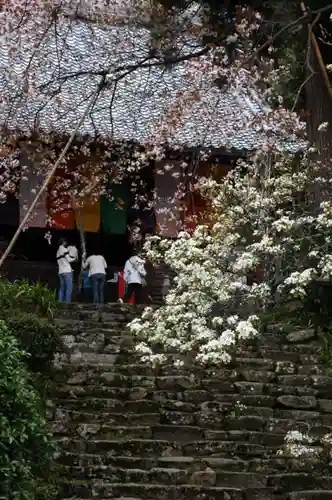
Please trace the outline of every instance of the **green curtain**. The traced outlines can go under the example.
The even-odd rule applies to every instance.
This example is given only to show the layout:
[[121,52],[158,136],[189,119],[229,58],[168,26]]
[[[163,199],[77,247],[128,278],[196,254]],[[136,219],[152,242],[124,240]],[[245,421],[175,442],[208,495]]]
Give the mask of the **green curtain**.
[[101,215],[103,228],[106,233],[117,234],[123,234],[126,232],[127,222],[127,215],[129,203],[129,190],[127,185],[122,185],[112,184],[107,195],[101,197]]

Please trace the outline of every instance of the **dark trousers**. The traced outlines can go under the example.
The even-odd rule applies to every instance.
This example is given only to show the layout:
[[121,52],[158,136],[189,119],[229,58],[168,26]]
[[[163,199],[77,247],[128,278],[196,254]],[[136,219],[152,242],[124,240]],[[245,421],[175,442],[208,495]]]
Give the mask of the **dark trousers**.
[[104,302],[104,292],[105,278],[105,274],[97,273],[90,276],[92,286],[93,302],[93,303],[98,304],[103,304]]
[[125,294],[123,298],[124,302],[128,302],[134,295],[135,298],[135,303],[137,304],[141,304],[142,302],[142,291],[143,289],[142,284],[138,283],[130,283],[127,285],[127,289]]

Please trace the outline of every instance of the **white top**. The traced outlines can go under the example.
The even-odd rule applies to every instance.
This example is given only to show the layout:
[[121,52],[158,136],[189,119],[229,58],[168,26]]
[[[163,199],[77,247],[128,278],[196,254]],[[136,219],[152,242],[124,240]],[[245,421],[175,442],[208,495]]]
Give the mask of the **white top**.
[[126,262],[124,270],[124,279],[127,284],[133,283],[144,284],[145,280],[146,273],[144,265],[145,261],[137,256],[133,256]]
[[106,274],[107,264],[103,256],[101,255],[91,255],[85,262],[83,267],[85,268],[89,268],[89,277],[95,274]]
[[72,272],[71,263],[76,259],[72,257],[71,256],[68,248],[62,245],[61,244],[57,252],[56,257],[58,264],[58,273],[61,274],[66,273],[70,273]]
[[70,257],[74,260],[72,261],[78,261],[78,251],[76,247],[74,246],[68,246],[68,249]]

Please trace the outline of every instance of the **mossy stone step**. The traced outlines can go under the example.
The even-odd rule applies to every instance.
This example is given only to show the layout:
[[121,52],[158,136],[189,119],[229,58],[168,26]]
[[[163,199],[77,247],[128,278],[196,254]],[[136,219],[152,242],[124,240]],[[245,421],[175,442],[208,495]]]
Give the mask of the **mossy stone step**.
[[309,421],[312,434],[319,437],[332,430],[332,370],[320,365],[321,343],[312,329],[280,332],[280,325],[274,325],[255,342],[243,342],[238,346],[237,355],[228,366],[206,367],[195,365],[176,370],[171,362],[178,353],[169,353],[169,362],[155,369],[142,362],[135,348],[136,340],[127,327],[129,322],[142,312],[142,308],[113,304],[98,308],[89,305],[64,307],[56,321],[62,326],[64,353],[55,360],[53,402],[48,409],[53,418],[52,426],[64,451],[58,460],[66,484],[62,496],[92,499],[150,500],[300,500],[304,489],[304,500],[316,500],[309,495],[320,487],[332,489],[328,465],[320,466],[317,460],[307,465],[299,460],[277,455],[288,430],[306,430]]
[[277,397],[289,395],[294,396],[320,396],[325,397],[332,392],[317,389],[292,386],[286,386],[284,390],[278,385],[243,382],[231,384],[225,384],[225,389],[228,389],[227,393],[223,393],[215,389],[208,390],[200,389],[180,389],[177,385],[173,386],[173,390],[166,390],[160,389],[161,384],[156,380],[156,388],[146,386],[122,387],[114,387],[102,384],[91,385],[75,384],[58,385],[54,386],[53,394],[53,398],[75,397],[82,398],[98,397],[103,398],[117,399],[121,401],[128,400],[138,400],[145,399],[153,401],[176,400],[186,403],[201,404],[215,401],[232,402],[235,398],[244,403],[245,398],[249,404],[252,398],[264,402],[264,406],[270,406],[270,402],[274,403]]
[[210,468],[218,472],[248,472],[263,473],[270,476],[274,474],[278,475],[282,472],[297,472],[301,473],[306,472],[323,474],[328,472],[329,467],[322,468],[322,464],[318,461],[303,462],[302,458],[297,459],[282,457],[278,454],[273,454],[268,458],[262,458],[246,460],[224,456],[212,457],[208,456],[199,458],[195,457],[185,456],[147,457],[131,456],[114,456],[93,454],[75,453],[66,452],[62,454],[58,460],[59,464],[69,467],[76,467],[82,470],[101,466],[105,467],[118,468],[125,470],[136,469],[147,471],[154,469],[183,469],[187,471],[200,471]]
[[[269,408],[273,411],[276,406],[277,399],[269,396],[229,394],[219,396],[217,401],[209,401],[195,404],[177,399],[167,399],[165,392],[159,392],[157,397],[153,399],[138,399],[132,400],[95,397],[85,397],[79,398],[72,394],[71,399],[67,398],[59,398],[55,400],[56,406],[74,410],[86,409],[90,411],[101,410],[117,413],[137,412],[138,413],[152,413],[170,411],[185,413],[190,413],[194,418],[195,412],[217,413],[221,416],[228,412],[230,408],[240,404],[247,406],[255,407],[258,412],[258,407]],[[278,405],[281,409],[287,408],[302,409],[316,409],[316,400],[311,396],[299,397],[290,395],[288,401]]]
[[[304,355],[293,353],[285,353],[282,351],[268,351],[264,352],[255,352],[251,353],[247,352],[245,353],[246,357],[244,362],[243,358],[237,358],[233,366],[240,368],[244,363],[247,367],[249,363],[262,364],[267,370],[269,367],[274,370],[274,363],[278,361],[288,361],[294,363],[295,366],[298,365],[302,366],[306,364],[318,364],[319,360],[315,359],[314,355]],[[139,365],[142,363],[142,355],[131,349],[120,349],[118,353],[117,362],[120,365],[129,363]],[[165,365],[172,365],[172,363],[180,357],[178,352],[173,353],[164,353],[166,360]],[[192,366],[192,356],[184,357],[185,366]],[[89,354],[89,346],[88,345],[83,349]],[[74,345],[70,348],[77,351],[79,349]],[[237,350],[237,357],[242,353]],[[94,349],[90,350],[94,353]],[[172,369],[176,372],[176,368]],[[105,351],[101,351],[102,354]]]
[[285,491],[290,492],[294,491],[309,490],[321,489],[322,485],[328,490],[332,490],[332,475],[328,475],[311,473],[281,473],[277,475],[274,475],[268,478],[268,487],[272,488],[276,491]]
[[313,491],[304,491],[292,492],[289,497],[289,500],[331,500],[332,498],[332,490],[328,491],[320,490],[317,490]]
[[73,479],[82,480],[99,479],[107,482],[124,483],[140,483],[166,485],[188,485],[217,486],[226,488],[257,489],[267,488],[267,478],[265,474],[227,471],[228,472],[216,471],[210,467],[196,470],[193,468],[184,469],[155,467],[149,470],[135,469],[127,469],[102,465],[84,468],[80,467],[67,467],[63,469],[62,474]]
[[130,427],[116,426],[94,423],[86,424],[61,420],[52,422],[52,428],[55,435],[65,435],[73,438],[77,436],[99,440],[103,440],[122,439],[127,440],[131,438],[142,439],[169,440],[184,443],[195,441],[227,441],[246,442],[256,444],[262,444],[268,446],[282,446],[284,442],[284,435],[270,432],[259,432],[243,430],[212,430],[191,426],[177,426],[165,425]]
[[[81,348],[88,349],[92,340],[99,344],[103,344],[105,349],[109,345],[117,345],[121,346],[121,353],[123,357],[131,357],[138,363],[142,356],[137,352],[135,348],[137,341],[129,332],[118,326],[113,328],[103,329],[94,328],[77,331],[75,328],[62,331],[62,338],[65,346],[70,338],[70,347],[77,350]],[[316,356],[317,352],[317,347],[309,349],[309,346],[290,346],[283,348],[278,349],[269,348],[249,349],[249,347],[245,349],[237,349],[237,355],[239,359],[242,353],[245,358],[249,358],[268,360],[277,360],[288,361],[296,363],[302,362],[304,356]],[[172,351],[170,350],[164,355],[171,360],[179,354],[176,350]]]
[[157,410],[137,413],[125,411],[123,407],[114,412],[114,402],[113,408],[106,408],[104,404],[99,404],[97,409],[93,408],[88,408],[79,401],[75,400],[66,401],[64,400],[51,409],[52,417],[56,420],[69,419],[83,423],[103,423],[111,425],[164,425],[192,425],[206,429],[231,429],[246,428],[250,430],[270,430],[277,433],[294,429],[298,424],[302,429],[302,424],[309,421],[312,426],[332,426],[332,414],[322,414],[316,411],[288,410],[249,406],[241,409],[240,414],[234,413],[234,406],[230,404],[221,404],[210,411],[206,409],[199,411],[189,412],[178,410],[160,410],[159,404]]
[[121,483],[99,483],[93,484],[87,482],[81,483],[69,483],[63,486],[63,493],[81,499],[85,498],[116,499],[124,497],[136,498],[154,500],[200,500],[206,499],[211,500],[245,500],[244,494],[239,489],[214,487],[205,487],[189,485],[174,486],[174,485],[143,484],[129,483],[125,484]]
[[90,423],[94,424],[99,422],[107,425],[132,426],[142,425],[145,426],[160,424],[160,412],[144,413],[113,413],[110,411],[93,411],[91,412],[83,410],[69,409],[63,406],[58,406],[53,413],[53,419],[56,420],[67,419],[67,416],[73,421],[81,423]]
[[87,453],[116,456],[121,455],[148,457],[173,456],[195,456],[198,458],[209,455],[221,456],[230,458],[235,457],[241,458],[246,457],[266,457],[270,454],[275,454],[278,449],[277,445],[268,447],[260,444],[250,443],[238,441],[194,441],[182,444],[178,442],[163,440],[144,439],[116,440],[78,439],[65,437],[59,440],[59,444],[65,452],[73,452]]

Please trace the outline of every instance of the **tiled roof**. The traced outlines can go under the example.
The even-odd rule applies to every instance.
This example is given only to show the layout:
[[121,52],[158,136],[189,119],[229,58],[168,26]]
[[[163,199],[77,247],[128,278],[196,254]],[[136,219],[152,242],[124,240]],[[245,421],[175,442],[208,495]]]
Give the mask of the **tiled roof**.
[[[14,50],[9,50],[8,44],[0,39],[0,93],[3,97],[0,107],[0,123],[25,132],[34,127],[36,122],[42,131],[49,133],[71,133],[83,112],[89,97],[96,87],[101,76],[93,74],[85,74],[74,78],[62,79],[78,72],[96,72],[101,69],[135,64],[148,56],[149,36],[148,31],[131,31],[127,28],[104,28],[80,23],[57,26],[52,26],[46,34],[34,27],[29,39],[20,38]],[[113,98],[113,87],[104,89],[100,95],[91,114],[87,117],[79,132],[83,135],[99,133],[107,139],[113,137],[117,140],[133,140],[143,144],[158,129],[171,105],[176,108],[178,95],[189,87],[185,64],[178,64],[171,70],[161,66],[138,69],[119,81]],[[232,88],[225,91],[207,85],[203,83],[200,100],[192,102],[183,113],[181,123],[177,125],[168,138],[171,144],[188,147],[198,146],[242,150],[257,149],[266,139],[260,127],[263,111],[260,101],[243,91],[235,92]],[[22,75],[29,66],[30,85],[39,87],[39,92],[22,94],[22,89],[27,88]],[[252,119],[257,125],[245,126]],[[32,38],[36,43],[33,49]]]

